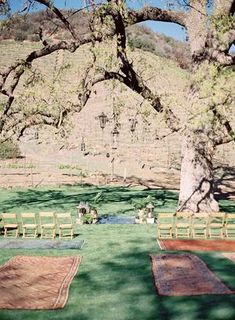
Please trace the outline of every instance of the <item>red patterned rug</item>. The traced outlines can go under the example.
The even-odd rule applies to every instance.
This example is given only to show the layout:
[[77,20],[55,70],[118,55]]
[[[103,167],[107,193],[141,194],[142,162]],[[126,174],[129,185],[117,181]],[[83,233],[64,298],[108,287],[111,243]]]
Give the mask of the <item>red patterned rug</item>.
[[204,262],[198,257],[192,254],[160,254],[156,255],[150,255],[152,263],[152,270],[157,291],[159,295],[170,296],[188,296],[195,295],[216,294],[220,295],[227,294],[233,294],[235,291],[231,291],[227,286],[218,279],[214,273],[209,270]]
[[223,253],[224,256],[229,259],[233,261],[234,263],[235,261],[235,253]]
[[231,252],[235,252],[235,241],[233,240],[224,240],[218,239],[214,240],[198,239],[189,240],[181,239],[168,239],[166,240],[158,240],[159,247],[163,250],[167,250],[200,251],[216,251]]
[[16,256],[12,258],[2,266],[0,266],[0,309],[55,309],[62,308],[65,306],[68,296],[69,287],[78,269],[81,259],[80,257],[62,257]]

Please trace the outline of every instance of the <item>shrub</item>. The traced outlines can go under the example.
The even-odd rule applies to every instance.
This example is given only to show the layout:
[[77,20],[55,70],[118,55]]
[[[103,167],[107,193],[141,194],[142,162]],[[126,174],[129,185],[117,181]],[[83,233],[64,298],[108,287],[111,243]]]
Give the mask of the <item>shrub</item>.
[[128,42],[130,47],[132,48],[136,48],[141,49],[145,51],[149,51],[150,52],[155,53],[155,44],[151,40],[138,37],[135,38],[129,37]]
[[39,36],[36,34],[31,34],[33,35],[28,35],[27,39],[32,42],[36,42],[40,41]]
[[15,34],[15,40],[18,41],[23,41],[27,39],[27,34],[24,32],[20,30],[17,30]]
[[18,145],[15,143],[11,141],[5,141],[7,142],[0,143],[0,159],[5,159],[16,158],[21,156],[21,153]]

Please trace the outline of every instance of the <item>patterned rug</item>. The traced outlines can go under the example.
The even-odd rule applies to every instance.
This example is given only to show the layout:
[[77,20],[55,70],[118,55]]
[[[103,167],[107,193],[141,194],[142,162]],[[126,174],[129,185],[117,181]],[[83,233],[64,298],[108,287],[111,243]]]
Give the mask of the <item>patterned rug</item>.
[[168,239],[166,240],[158,240],[159,247],[163,250],[173,250],[194,251],[216,251],[231,252],[235,252],[235,241],[233,240],[224,240],[218,239],[214,240],[198,239],[192,240],[172,239]]
[[84,240],[79,240],[75,238],[76,239],[70,240],[58,240],[54,239],[50,240],[46,239],[0,239],[0,248],[5,249],[80,249],[82,248],[84,244]]
[[170,296],[188,296],[195,295],[216,294],[220,295],[227,294],[231,294],[235,293],[232,291],[216,277],[214,273],[209,270],[204,262],[198,257],[192,254],[159,254],[157,255],[150,255],[152,263],[152,270],[157,291],[159,295]]
[[81,259],[80,257],[64,257],[16,256],[12,258],[2,266],[0,266],[0,309],[55,309],[62,308],[65,306],[68,296],[69,287],[78,269]]
[[223,253],[223,257],[224,256],[229,259],[233,261],[234,263],[235,261],[235,253]]

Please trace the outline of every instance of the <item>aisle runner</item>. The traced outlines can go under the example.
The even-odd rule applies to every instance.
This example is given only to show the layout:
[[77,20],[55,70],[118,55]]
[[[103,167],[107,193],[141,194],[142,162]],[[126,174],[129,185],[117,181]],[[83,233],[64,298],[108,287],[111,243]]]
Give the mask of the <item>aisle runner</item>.
[[84,244],[84,240],[82,240],[75,238],[71,240],[66,240],[54,239],[50,240],[46,239],[20,239],[16,238],[18,239],[1,239],[0,242],[0,248],[7,249],[80,249],[82,248]]
[[235,241],[233,240],[224,240],[218,239],[214,240],[198,239],[194,240],[174,239],[168,239],[166,240],[158,240],[159,247],[163,250],[173,250],[194,251],[218,251],[231,252],[235,251]]
[[0,309],[54,309],[63,308],[66,303],[68,296],[68,292],[69,286],[75,275],[78,269],[81,259],[80,257],[52,257],[15,256],[3,265],[0,268]]
[[204,262],[198,257],[192,254],[159,254],[157,255],[150,255],[152,263],[152,270],[155,282],[155,285],[159,295],[174,296],[185,296],[209,294],[230,294],[234,293],[224,284],[209,270]]

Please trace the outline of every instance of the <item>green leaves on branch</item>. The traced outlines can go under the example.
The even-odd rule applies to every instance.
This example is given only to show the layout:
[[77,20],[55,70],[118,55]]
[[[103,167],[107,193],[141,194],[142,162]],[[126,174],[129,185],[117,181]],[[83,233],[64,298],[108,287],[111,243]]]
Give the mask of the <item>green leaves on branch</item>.
[[219,35],[223,34],[228,31],[234,28],[235,24],[235,17],[231,15],[224,14],[222,15],[215,15],[211,16],[211,23],[212,25],[216,30],[218,34]]
[[235,99],[234,85],[235,79],[235,75],[232,69],[228,67],[224,68],[215,63],[204,62],[198,69],[193,77],[192,86],[192,94],[188,110],[190,111],[190,113],[187,125],[190,130],[200,130],[206,133],[209,138],[210,134],[214,137],[221,134],[221,132],[225,129],[220,125],[228,119],[232,121],[234,116],[232,110],[233,106],[233,102]]

